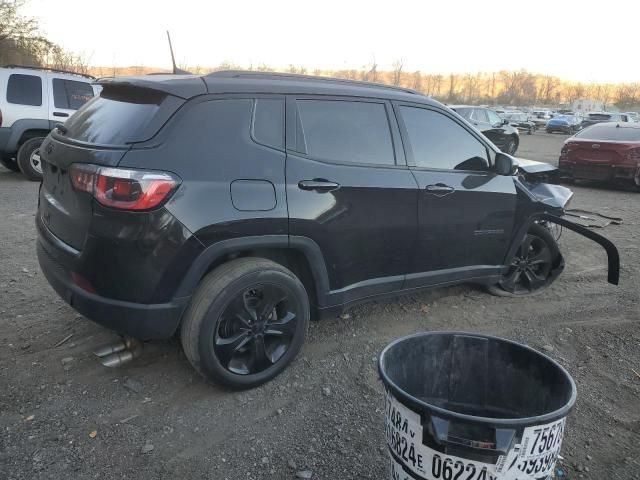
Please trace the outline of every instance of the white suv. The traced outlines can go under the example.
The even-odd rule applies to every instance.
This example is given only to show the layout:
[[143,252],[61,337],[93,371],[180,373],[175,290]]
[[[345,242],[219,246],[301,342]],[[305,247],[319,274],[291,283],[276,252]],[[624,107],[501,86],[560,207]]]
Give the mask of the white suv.
[[0,67],[0,163],[7,168],[14,171],[20,170],[29,180],[40,181],[42,174],[39,153],[39,148],[44,138],[56,125],[62,123],[81,106],[97,94],[100,87],[93,85],[94,77],[59,70],[14,66]]

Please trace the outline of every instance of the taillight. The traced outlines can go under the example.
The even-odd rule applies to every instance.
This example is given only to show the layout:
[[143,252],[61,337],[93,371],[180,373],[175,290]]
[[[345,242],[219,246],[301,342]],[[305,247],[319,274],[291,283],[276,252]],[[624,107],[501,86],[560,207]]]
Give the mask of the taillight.
[[640,148],[636,148],[629,150],[627,153],[627,158],[631,161],[635,161],[640,162]]
[[102,205],[113,208],[127,210],[149,210],[157,207],[169,199],[180,183],[180,179],[173,174],[164,172],[104,167],[87,164],[72,164],[70,171],[72,183],[76,190],[89,193]]

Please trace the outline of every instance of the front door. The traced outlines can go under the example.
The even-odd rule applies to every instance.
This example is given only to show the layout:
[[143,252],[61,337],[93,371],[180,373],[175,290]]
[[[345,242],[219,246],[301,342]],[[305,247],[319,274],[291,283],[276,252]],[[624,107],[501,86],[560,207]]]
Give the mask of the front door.
[[405,288],[455,281],[499,273],[510,244],[514,222],[516,202],[516,193],[513,177],[500,176],[492,172],[490,150],[478,135],[446,111],[412,104],[397,104],[395,107],[399,121],[409,165],[418,183],[418,210],[419,226],[417,247]]
[[325,306],[336,305],[369,296],[401,289],[414,250],[417,230],[417,195],[415,179],[406,165],[401,149],[397,124],[389,121],[393,114],[390,104],[382,100],[306,97],[288,98],[287,117],[287,159],[286,174],[290,237],[308,237],[319,246],[327,268],[330,293]]

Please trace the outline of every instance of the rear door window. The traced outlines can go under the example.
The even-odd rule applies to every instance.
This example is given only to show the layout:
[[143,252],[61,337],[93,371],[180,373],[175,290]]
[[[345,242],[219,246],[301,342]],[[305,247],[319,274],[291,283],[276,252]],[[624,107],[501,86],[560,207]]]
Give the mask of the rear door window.
[[17,104],[35,106],[42,106],[42,81],[40,77],[32,75],[18,74],[13,74],[9,76],[7,88],[7,102]]
[[334,100],[305,100],[297,100],[300,123],[299,127],[304,140],[304,148],[309,156],[322,160],[352,163],[386,165],[395,165],[395,160],[389,123],[384,103]]
[[252,133],[254,140],[264,145],[279,149],[284,149],[284,99],[256,99],[254,107]]
[[94,96],[93,90],[90,84],[86,82],[84,82],[54,78],[52,82],[53,83],[54,105],[56,108],[77,110]]
[[438,169],[483,171],[488,169],[489,165],[487,148],[468,131],[452,119],[441,113],[427,109],[400,105],[399,110],[406,133],[405,143],[409,144],[410,153],[414,163],[418,167]]

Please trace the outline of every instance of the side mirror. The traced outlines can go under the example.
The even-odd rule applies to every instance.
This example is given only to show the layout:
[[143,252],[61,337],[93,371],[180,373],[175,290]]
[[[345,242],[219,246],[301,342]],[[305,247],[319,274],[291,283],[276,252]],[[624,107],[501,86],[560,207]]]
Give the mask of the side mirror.
[[505,125],[509,124],[509,120],[507,119],[503,119],[503,120],[502,124]]
[[517,167],[514,161],[513,157],[501,152],[496,155],[495,160],[495,171],[498,175],[509,176],[513,175],[516,171]]

